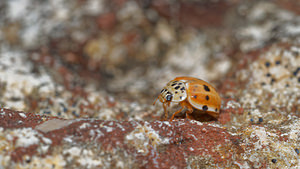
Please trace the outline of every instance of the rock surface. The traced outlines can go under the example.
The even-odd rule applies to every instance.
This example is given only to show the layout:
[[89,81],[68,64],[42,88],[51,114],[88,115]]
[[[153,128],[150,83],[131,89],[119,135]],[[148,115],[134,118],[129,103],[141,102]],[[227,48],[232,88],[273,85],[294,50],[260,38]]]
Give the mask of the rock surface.
[[[0,2],[1,13],[0,31],[0,168],[296,168],[300,167],[300,16],[300,5],[297,0],[255,1],[216,1],[212,0],[175,2],[171,1],[98,0],[76,1],[54,1],[16,0]],[[221,116],[216,120],[193,113],[194,120],[186,119],[183,113],[177,116],[174,121],[162,121],[163,113],[161,104],[151,105],[162,87],[170,80],[182,75],[198,77],[210,82],[220,93],[222,100]],[[174,112],[178,107],[174,104],[169,111]]]

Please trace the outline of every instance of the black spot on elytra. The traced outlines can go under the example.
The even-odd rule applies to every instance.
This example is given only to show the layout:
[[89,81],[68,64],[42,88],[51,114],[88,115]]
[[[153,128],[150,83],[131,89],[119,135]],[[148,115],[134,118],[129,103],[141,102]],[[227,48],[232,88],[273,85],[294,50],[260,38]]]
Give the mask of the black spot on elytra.
[[207,100],[209,100],[209,96],[207,94],[205,98]]
[[180,86],[177,86],[173,89],[177,89],[176,90],[180,88]]
[[177,83],[174,83],[170,86],[174,86],[178,84]]
[[267,73],[266,76],[269,77],[272,75],[269,73]]
[[161,92],[162,93],[166,91],[166,89],[162,89]]
[[192,96],[196,99],[197,97],[197,95]]
[[268,62],[265,62],[265,66],[268,67],[270,66],[270,62],[266,61]]
[[206,105],[205,104],[202,108],[202,110],[207,111],[208,110],[208,106]]
[[185,87],[183,87],[179,90],[185,90]]
[[182,99],[182,96],[180,96],[180,99]]
[[278,65],[282,62],[279,60],[274,63],[277,65]]
[[210,90],[210,88],[206,85],[202,85],[204,86],[204,90],[209,92]]
[[178,83],[178,85],[182,85],[182,83]]
[[175,95],[176,94],[179,92],[175,91]]

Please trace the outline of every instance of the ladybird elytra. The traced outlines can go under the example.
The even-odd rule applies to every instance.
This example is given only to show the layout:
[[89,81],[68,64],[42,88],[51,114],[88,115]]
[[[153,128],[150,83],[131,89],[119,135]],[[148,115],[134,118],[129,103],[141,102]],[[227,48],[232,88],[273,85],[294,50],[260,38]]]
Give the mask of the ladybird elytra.
[[157,98],[154,102],[154,105],[158,99],[163,105],[166,120],[168,115],[167,109],[170,105],[170,103],[176,103],[180,104],[181,108],[177,111],[173,113],[172,118],[171,116],[170,121],[174,119],[175,115],[181,112],[185,108],[187,109],[186,113],[186,117],[192,119],[190,115],[195,109],[208,114],[214,117],[214,118],[218,118],[221,105],[221,99],[215,88],[207,82],[197,78],[183,76],[185,77],[177,77],[169,82],[161,91],[161,92]]

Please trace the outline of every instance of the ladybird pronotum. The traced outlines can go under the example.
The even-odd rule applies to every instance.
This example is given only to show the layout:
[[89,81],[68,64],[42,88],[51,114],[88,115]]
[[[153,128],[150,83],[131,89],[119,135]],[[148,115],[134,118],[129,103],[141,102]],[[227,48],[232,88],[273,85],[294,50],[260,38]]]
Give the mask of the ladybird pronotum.
[[179,103],[181,106],[181,108],[173,114],[170,120],[173,120],[176,114],[180,113],[185,107],[188,110],[185,112],[187,118],[192,119],[190,115],[195,109],[208,114],[216,118],[218,118],[221,105],[221,99],[219,95],[213,86],[203,80],[191,77],[178,77],[168,83],[161,91],[154,103],[155,104],[158,99],[163,105],[166,120],[168,115],[167,109],[170,105],[170,103]]

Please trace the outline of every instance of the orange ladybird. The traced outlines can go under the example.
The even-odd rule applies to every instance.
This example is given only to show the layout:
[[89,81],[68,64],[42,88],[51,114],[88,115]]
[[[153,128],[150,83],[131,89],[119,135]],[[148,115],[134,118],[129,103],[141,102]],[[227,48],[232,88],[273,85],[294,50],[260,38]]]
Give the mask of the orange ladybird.
[[181,109],[180,109],[173,114],[170,120],[173,120],[176,114],[180,113],[184,108],[187,108],[186,115],[187,118],[192,119],[190,115],[194,110],[194,109],[199,110],[212,116],[215,118],[218,118],[221,105],[221,99],[219,95],[213,86],[203,80],[191,77],[178,77],[171,81],[161,90],[160,94],[153,104],[158,100],[162,102],[166,120],[168,115],[167,109],[170,105],[170,103],[178,103],[181,105]]

